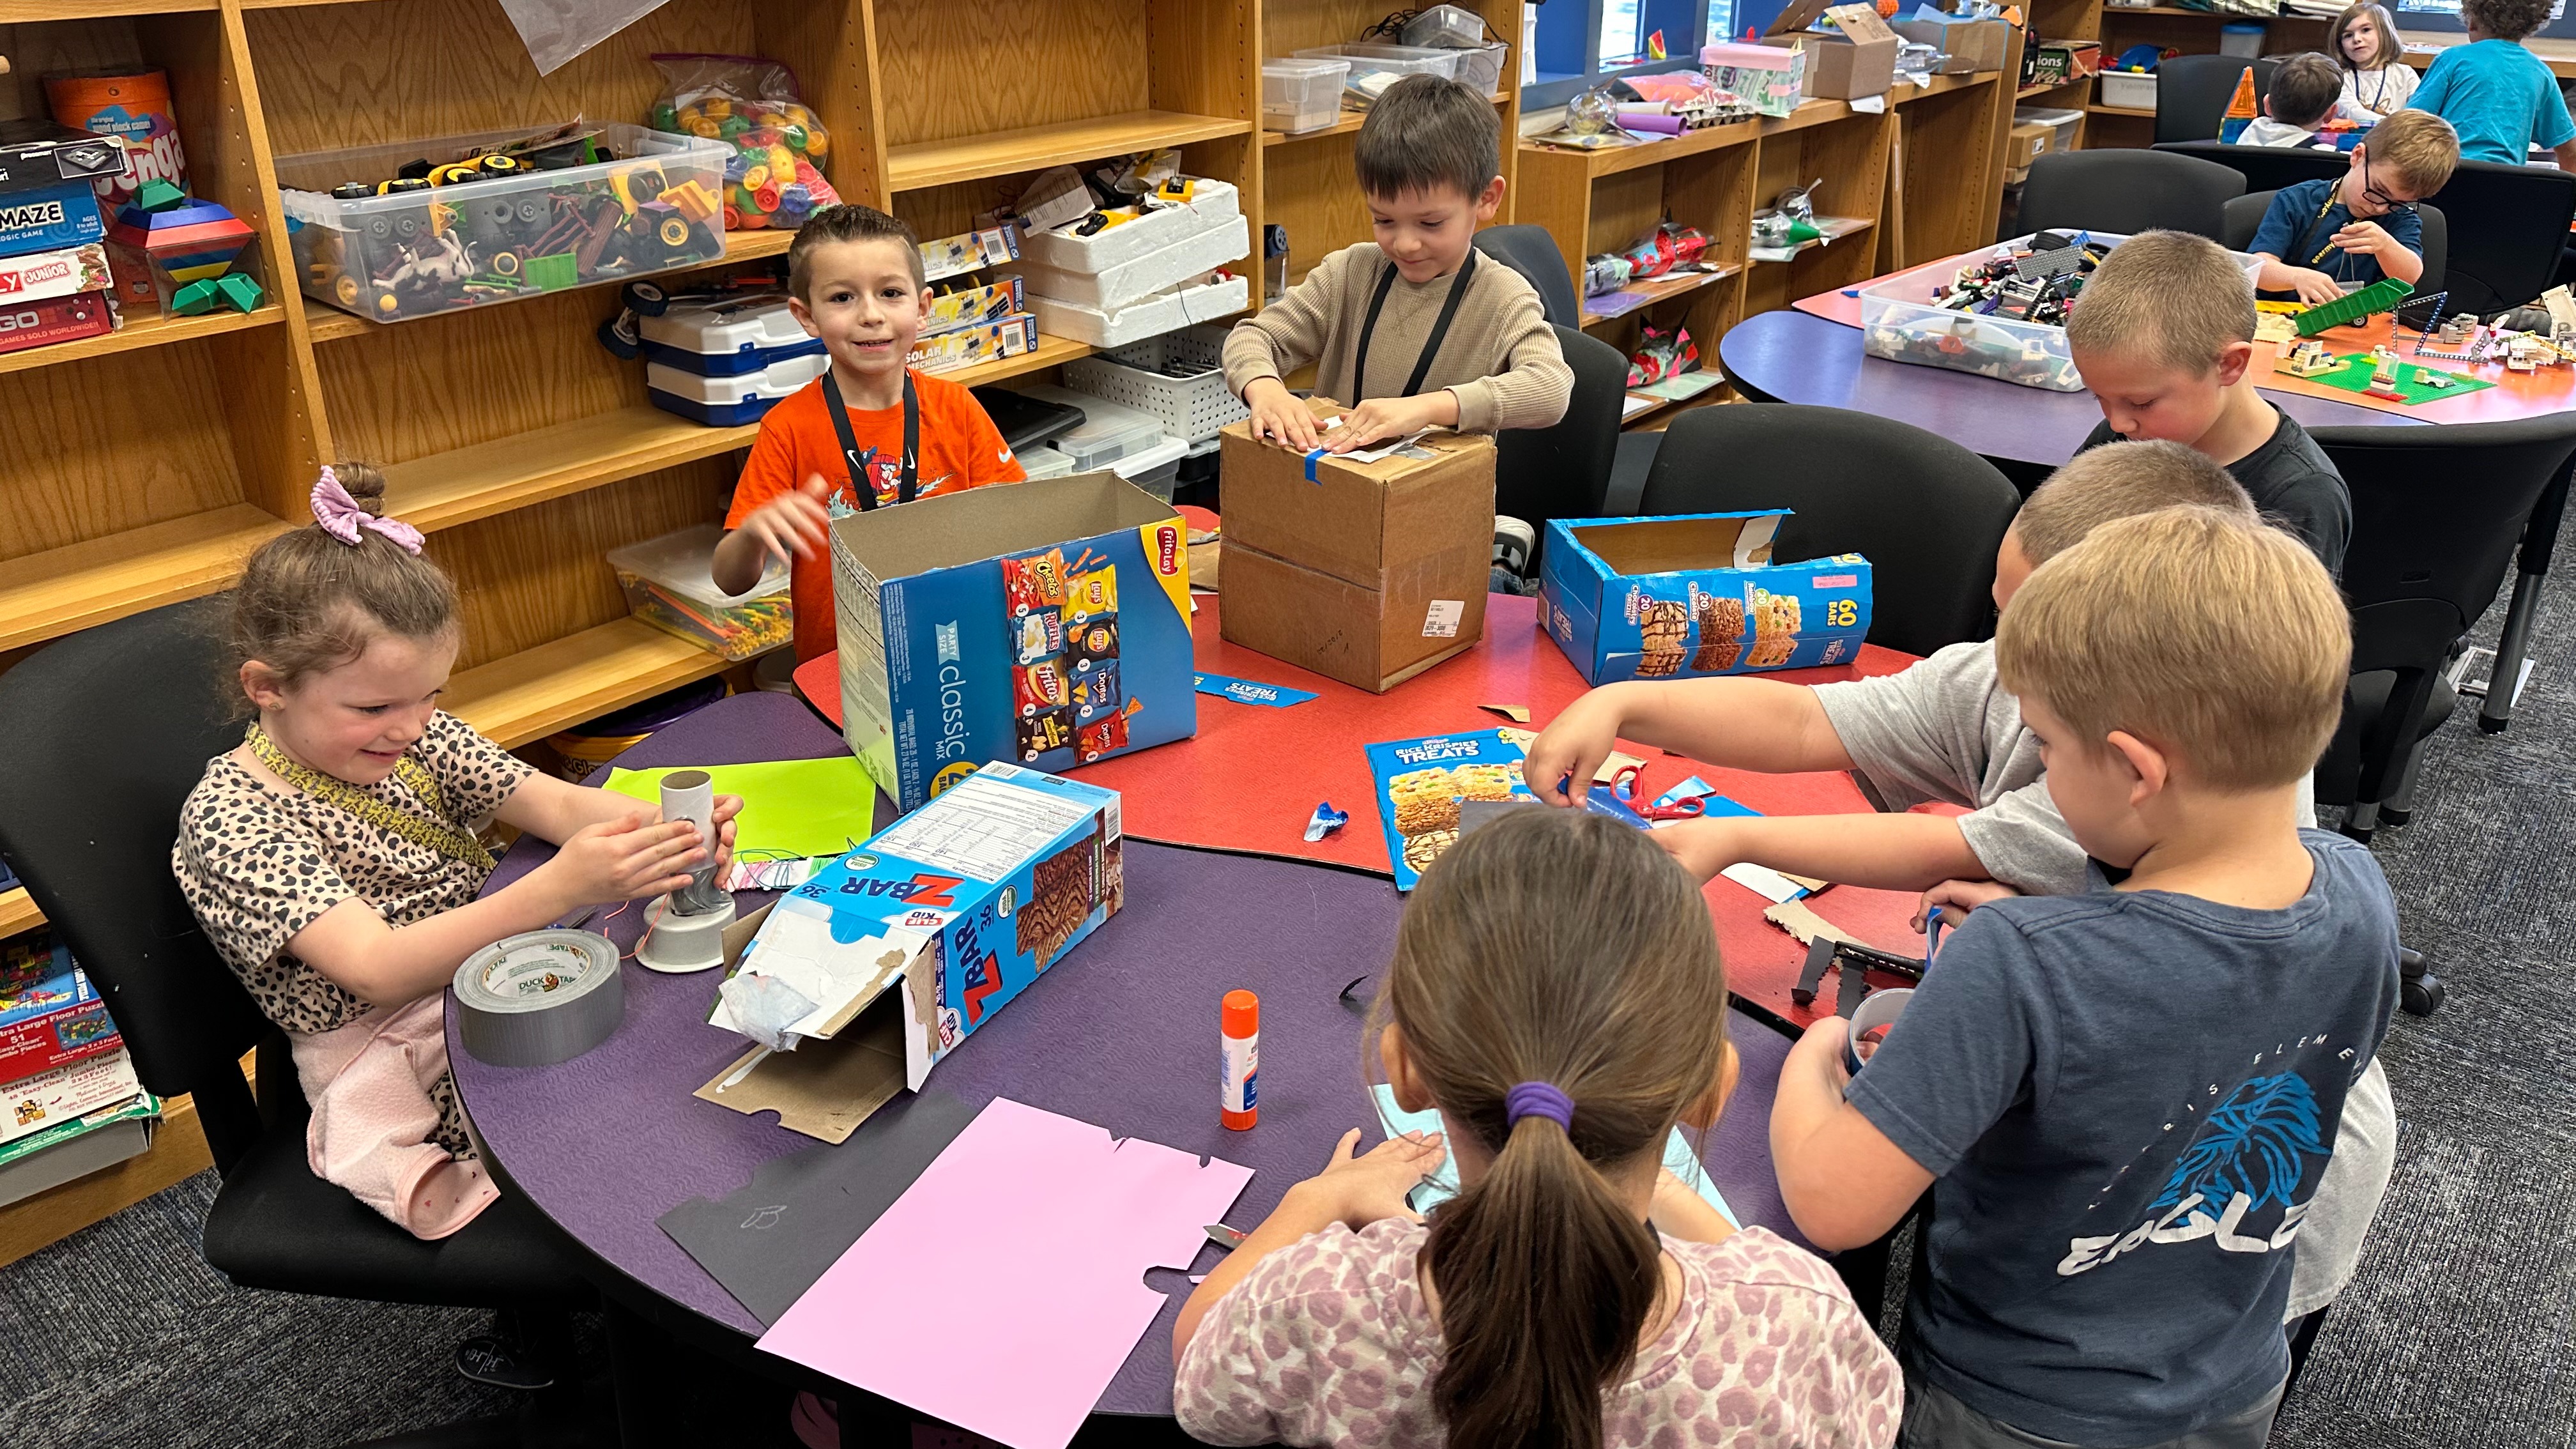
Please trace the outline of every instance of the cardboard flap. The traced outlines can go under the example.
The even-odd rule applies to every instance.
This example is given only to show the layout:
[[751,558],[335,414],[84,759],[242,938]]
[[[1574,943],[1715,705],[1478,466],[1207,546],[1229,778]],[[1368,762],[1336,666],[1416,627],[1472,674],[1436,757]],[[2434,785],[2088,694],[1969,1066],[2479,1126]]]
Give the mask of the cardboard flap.
[[1845,37],[1857,43],[1895,39],[1894,34],[1872,5],[1859,3],[1834,5],[1824,12],[1840,29]]
[[833,545],[879,580],[903,578],[934,570],[977,564],[997,556],[1042,549],[1070,540],[1178,520],[1174,509],[1111,472],[1103,471],[928,496],[901,506],[847,514],[831,523]]
[[1790,36],[1808,30],[1825,12],[1831,0],[1790,0],[1765,31],[1764,36]]
[[1779,523],[1788,510],[1755,514],[1715,515],[1601,523],[1570,529],[1577,541],[1620,575],[1633,576],[1715,567],[1752,568],[1768,564]]
[[839,1143],[906,1086],[902,1015],[896,995],[881,995],[878,1010],[864,1012],[855,1030],[845,1030],[832,1041],[806,1041],[797,1051],[769,1053],[730,1087],[722,1084],[764,1051],[757,1046],[731,1061],[692,1096],[747,1115],[773,1110],[786,1128],[823,1141]]

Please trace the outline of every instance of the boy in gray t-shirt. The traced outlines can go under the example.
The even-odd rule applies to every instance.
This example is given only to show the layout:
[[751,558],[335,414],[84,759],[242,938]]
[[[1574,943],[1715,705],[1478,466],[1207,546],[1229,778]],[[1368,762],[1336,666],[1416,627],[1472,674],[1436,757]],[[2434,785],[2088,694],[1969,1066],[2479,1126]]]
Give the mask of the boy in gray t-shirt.
[[[1705,763],[1764,772],[1851,770],[1888,814],[1722,818],[1659,828],[1653,836],[1703,880],[1738,861],[1869,888],[1926,891],[1954,881],[1992,881],[2029,895],[2086,891],[2089,862],[2048,795],[2038,746],[2013,696],[1999,687],[1991,641],[1948,646],[1898,675],[1811,687],[1749,677],[1615,683],[1594,690],[1550,722],[1529,751],[1528,780],[1540,799],[1568,805],[1567,779],[1589,779],[1618,739],[1672,749]],[[2224,468],[2179,443],[2139,440],[2092,449],[2060,469],[2026,501],[1997,552],[1994,591],[1999,610],[2036,568],[2106,522],[2180,504],[2221,507],[2254,518],[2253,504]],[[2286,1316],[2300,1319],[2327,1306],[2349,1280],[2393,1168],[2396,1123],[2384,1072],[2375,1060],[2353,1093],[2329,1177],[2308,1217]],[[1907,813],[1926,801],[1963,807],[1959,816]],[[2297,824],[2315,825],[2312,799],[2299,791]]]
[[1783,1062],[1769,1131],[1784,1204],[1809,1239],[1828,1249],[1871,1242],[1932,1188],[1926,1271],[1911,1283],[1907,1308],[1905,1449],[2000,1449],[2034,1442],[2183,1449],[2261,1449],[2291,1365],[2279,1323],[2350,1098],[2376,1056],[2398,998],[2397,920],[2387,884],[2366,849],[2294,823],[2298,798],[2339,717],[2351,643],[2343,599],[2316,558],[2286,534],[2226,510],[2185,506],[2109,523],[2035,572],[2001,620],[1996,669],[2048,756],[2047,792],[2087,856],[2126,876],[2074,897],[1987,896],[1931,963],[1904,1013],[1856,1075],[1845,1070],[1849,1023],[1829,1016],[1812,1026]]

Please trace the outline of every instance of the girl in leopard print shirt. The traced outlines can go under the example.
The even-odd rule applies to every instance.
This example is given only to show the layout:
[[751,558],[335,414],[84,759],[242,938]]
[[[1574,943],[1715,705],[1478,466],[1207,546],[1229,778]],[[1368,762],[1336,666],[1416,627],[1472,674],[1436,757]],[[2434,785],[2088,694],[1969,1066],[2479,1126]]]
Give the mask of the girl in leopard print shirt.
[[[662,824],[633,799],[541,776],[438,706],[461,644],[456,591],[409,526],[381,517],[382,475],[362,464],[323,470],[314,492],[315,525],[277,537],[252,556],[233,600],[235,680],[253,720],[241,746],[212,760],[183,808],[172,867],[206,934],[264,1012],[289,1034],[302,1086],[314,1109],[307,1147],[314,1169],[425,1239],[456,1232],[497,1195],[471,1148],[446,1067],[441,1019],[443,987],[472,952],[585,906],[661,893],[685,884],[705,848],[689,823]],[[555,859],[487,898],[477,898],[495,863],[475,832],[491,818],[564,846]],[[741,802],[728,796],[717,808],[722,853]]]
[[1195,1290],[1175,1325],[1176,1411],[1182,1427],[1204,1443],[1360,1446],[1551,1445],[1563,1449],[1662,1449],[1683,1444],[1868,1449],[1893,1443],[1903,1404],[1899,1369],[1827,1264],[1760,1227],[1738,1230],[1659,1164],[1675,1122],[1713,1123],[1733,1082],[1724,979],[1707,911],[1694,882],[1641,832],[1583,811],[1513,811],[1461,840],[1427,871],[1406,910],[1379,1001],[1386,1080],[1403,1110],[1439,1109],[1463,1191],[1419,1220],[1406,1195],[1441,1160],[1442,1137],[1395,1139],[1354,1158],[1355,1129],[1320,1176],[1291,1187],[1280,1207]]

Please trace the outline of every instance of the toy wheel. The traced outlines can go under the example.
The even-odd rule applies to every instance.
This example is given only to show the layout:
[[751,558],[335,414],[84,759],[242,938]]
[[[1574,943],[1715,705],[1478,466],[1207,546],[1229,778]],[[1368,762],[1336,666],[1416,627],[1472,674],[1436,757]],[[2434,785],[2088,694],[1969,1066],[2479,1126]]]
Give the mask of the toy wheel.
[[333,288],[334,298],[344,307],[355,307],[358,303],[360,295],[360,287],[355,277],[343,275],[338,279]]
[[415,212],[397,218],[394,223],[394,235],[397,240],[407,242],[416,239],[420,233],[424,218]]
[[522,261],[518,253],[512,251],[504,250],[495,254],[490,263],[492,272],[505,277],[517,277],[522,271]]
[[390,292],[379,292],[374,299],[375,310],[389,318],[398,312],[400,304],[399,298]]
[[674,216],[663,218],[659,224],[657,233],[664,246],[675,249],[684,248],[689,241],[689,223],[683,218]]
[[392,218],[380,215],[367,217],[365,224],[367,236],[378,239],[389,237],[392,233]]
[[669,296],[661,287],[649,282],[639,281],[628,284],[624,289],[623,304],[640,316],[661,316],[669,304]]

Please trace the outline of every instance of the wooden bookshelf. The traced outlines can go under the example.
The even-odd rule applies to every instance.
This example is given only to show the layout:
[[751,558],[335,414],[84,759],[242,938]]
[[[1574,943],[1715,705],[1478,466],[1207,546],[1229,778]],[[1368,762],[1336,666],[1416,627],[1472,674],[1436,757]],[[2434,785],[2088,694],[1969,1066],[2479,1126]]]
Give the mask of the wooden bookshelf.
[[24,888],[13,888],[0,893],[0,937],[14,936],[43,926],[45,918]]
[[639,620],[626,617],[457,674],[451,681],[442,705],[505,747],[515,747],[678,686],[734,667],[721,656]]
[[196,317],[164,318],[156,316],[132,317],[114,332],[92,338],[0,354],[0,374],[61,365],[138,349],[190,341],[283,322],[284,308],[271,301],[246,314],[228,311]]
[[890,147],[888,154],[890,190],[907,191],[1046,169],[1057,165],[1246,134],[1255,127],[1248,121],[1148,109],[1064,124],[1028,127],[953,140]]
[[[2231,23],[2259,23],[2265,27],[2263,55],[2324,50],[2330,20],[2289,14],[2262,17],[2221,14],[2166,5],[2131,7],[2106,4],[2104,0],[2032,0],[2032,20],[2043,40],[2091,40],[2098,43],[2105,65],[2131,46],[2145,44],[2185,54],[2217,54],[2222,26]],[[2154,141],[2154,109],[2103,104],[2094,77],[2055,86],[2022,88],[2021,99],[2046,98],[2044,104],[2084,110],[2076,144],[2080,148],[2145,147]]]

